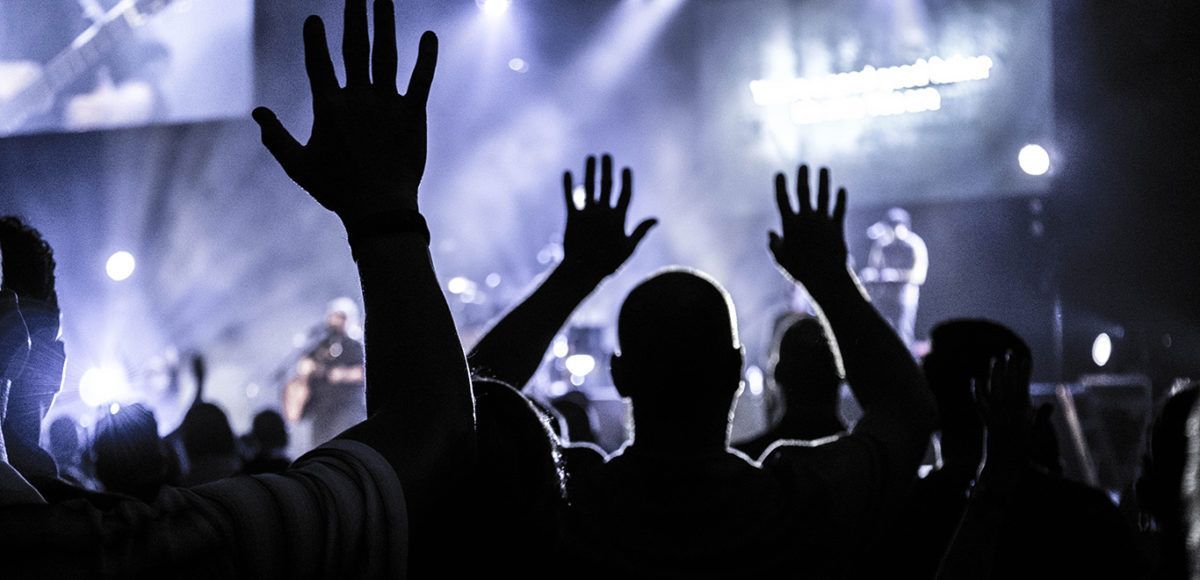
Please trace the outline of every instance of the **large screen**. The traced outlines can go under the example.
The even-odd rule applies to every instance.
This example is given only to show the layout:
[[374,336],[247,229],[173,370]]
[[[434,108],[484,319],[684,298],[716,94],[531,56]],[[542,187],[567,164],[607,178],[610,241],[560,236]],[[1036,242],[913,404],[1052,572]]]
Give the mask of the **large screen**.
[[1025,174],[1017,160],[1024,146],[1035,143],[1053,152],[1052,51],[1049,0],[726,0],[702,3],[701,93],[706,145],[715,164],[714,178],[727,181],[740,174],[760,175],[763,169],[788,166],[802,160],[833,166],[860,206],[1039,192],[1049,181]]
[[249,109],[252,92],[253,0],[0,0],[0,136],[32,132],[93,130],[165,122],[181,122],[244,115]]

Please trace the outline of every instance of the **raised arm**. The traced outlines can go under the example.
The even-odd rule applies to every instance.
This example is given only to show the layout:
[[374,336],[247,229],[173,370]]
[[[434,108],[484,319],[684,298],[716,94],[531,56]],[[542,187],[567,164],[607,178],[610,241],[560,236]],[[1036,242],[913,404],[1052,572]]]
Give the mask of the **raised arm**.
[[611,156],[603,155],[598,196],[596,185],[596,158],[588,156],[585,169],[583,207],[578,207],[574,200],[575,181],[570,171],[563,174],[563,189],[566,208],[566,225],[563,243],[564,258],[529,296],[500,319],[479,341],[467,358],[474,374],[498,380],[519,389],[523,387],[535,373],[555,335],[580,303],[607,277],[615,273],[631,255],[649,230],[658,222],[654,219],[643,220],[629,236],[625,232],[625,224],[632,193],[632,174],[629,168],[622,169],[620,191],[614,207],[612,203],[613,169]]
[[313,95],[314,115],[312,134],[307,144],[301,145],[266,107],[254,110],[254,119],[261,125],[263,142],[291,178],[343,221],[359,271],[366,313],[365,335],[368,413],[371,418],[351,433],[381,451],[398,471],[415,512],[419,496],[440,488],[451,463],[470,463],[474,455],[473,406],[465,360],[451,316],[433,269],[429,248],[429,233],[419,209],[417,193],[426,162],[426,104],[434,74],[438,44],[432,31],[422,35],[416,63],[405,96],[396,89],[397,61],[394,6],[390,0],[375,1],[375,46],[371,55],[365,0],[346,0],[343,45],[347,84],[339,86],[326,44],[324,25],[318,16],[309,17],[304,28],[306,66]]
[[[808,166],[800,166],[797,184],[800,210],[792,210],[784,175],[778,174],[775,181],[776,197],[782,221],[782,236],[771,232],[769,247],[779,265],[793,280],[804,285],[816,302],[837,343],[851,389],[863,408],[865,414],[854,430],[872,432],[887,454],[889,467],[899,469],[910,462],[914,471],[929,434],[936,425],[936,405],[919,369],[902,342],[867,300],[847,266],[847,251],[844,238],[845,190],[839,189],[831,214],[829,172],[822,168],[819,175],[816,208],[811,203]],[[898,473],[894,477],[905,477],[912,474]]]

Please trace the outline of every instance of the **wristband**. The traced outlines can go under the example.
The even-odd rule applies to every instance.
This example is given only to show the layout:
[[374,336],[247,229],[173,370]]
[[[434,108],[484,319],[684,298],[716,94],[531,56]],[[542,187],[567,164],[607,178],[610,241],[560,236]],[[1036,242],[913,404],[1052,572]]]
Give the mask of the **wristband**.
[[352,248],[365,241],[374,238],[388,235],[414,233],[419,234],[428,246],[431,238],[427,223],[424,217],[416,210],[395,210],[380,213],[346,223],[348,240]]

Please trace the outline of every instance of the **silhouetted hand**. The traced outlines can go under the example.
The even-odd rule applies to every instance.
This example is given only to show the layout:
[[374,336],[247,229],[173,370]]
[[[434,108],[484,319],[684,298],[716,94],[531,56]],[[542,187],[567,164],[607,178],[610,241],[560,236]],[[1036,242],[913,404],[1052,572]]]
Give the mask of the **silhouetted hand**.
[[974,382],[976,404],[987,428],[987,464],[992,467],[1015,468],[1024,468],[1028,462],[1032,441],[1034,425],[1034,414],[1030,400],[1030,362],[1027,357],[1019,356],[1010,351],[1003,356],[992,360],[987,380]]
[[621,175],[621,188],[615,206],[612,205],[613,169],[611,156],[603,155],[598,196],[596,190],[596,160],[594,156],[587,157],[583,187],[586,193],[582,208],[576,206],[574,199],[574,179],[570,170],[563,174],[563,187],[567,210],[567,223],[564,235],[564,264],[598,276],[602,278],[615,272],[632,254],[645,235],[658,223],[652,218],[640,222],[628,236],[625,232],[625,225],[632,194],[632,174],[630,168],[623,168]]
[[797,189],[799,212],[793,211],[789,198],[785,176],[780,172],[775,179],[776,199],[782,222],[782,236],[773,232],[769,233],[769,247],[777,263],[795,280],[807,286],[836,275],[845,275],[847,271],[847,249],[844,237],[844,223],[846,192],[844,188],[838,189],[836,201],[831,214],[829,207],[829,173],[827,168],[820,169],[816,209],[811,204],[808,165],[801,165],[798,172]]
[[370,48],[365,0],[346,0],[343,48],[347,85],[339,86],[327,45],[323,23],[318,16],[309,16],[304,25],[305,61],[313,97],[314,119],[309,143],[301,145],[282,125],[273,112],[261,106],[252,114],[262,129],[263,143],[293,180],[346,222],[385,212],[418,209],[417,190],[424,171],[426,159],[426,105],[436,65],[438,45],[436,36],[427,30],[421,38],[416,64],[405,95],[399,95],[396,86],[397,64],[394,5],[391,0],[374,1],[375,39],[373,55]]

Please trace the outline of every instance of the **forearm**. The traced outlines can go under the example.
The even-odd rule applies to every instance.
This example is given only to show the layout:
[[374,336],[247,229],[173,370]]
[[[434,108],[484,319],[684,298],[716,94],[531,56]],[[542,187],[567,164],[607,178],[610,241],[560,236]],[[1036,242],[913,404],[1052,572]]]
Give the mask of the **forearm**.
[[936,407],[919,368],[901,340],[865,297],[852,274],[847,270],[808,283],[806,287],[817,303],[836,340],[846,373],[847,380],[856,398],[867,413],[890,413],[898,416],[909,424],[915,424],[926,430],[932,430],[936,423]]
[[599,284],[604,276],[585,274],[566,264],[559,264],[527,298],[502,317],[475,345],[468,358],[472,374],[495,379],[520,389],[532,378],[555,336],[574,311]]
[[359,241],[354,248],[361,281],[366,314],[365,333],[367,396],[368,412],[371,416],[386,408],[396,408],[398,416],[428,424],[429,429],[447,434],[471,433],[473,429],[473,407],[466,365],[453,320],[435,275],[425,239],[417,233],[375,236]]

